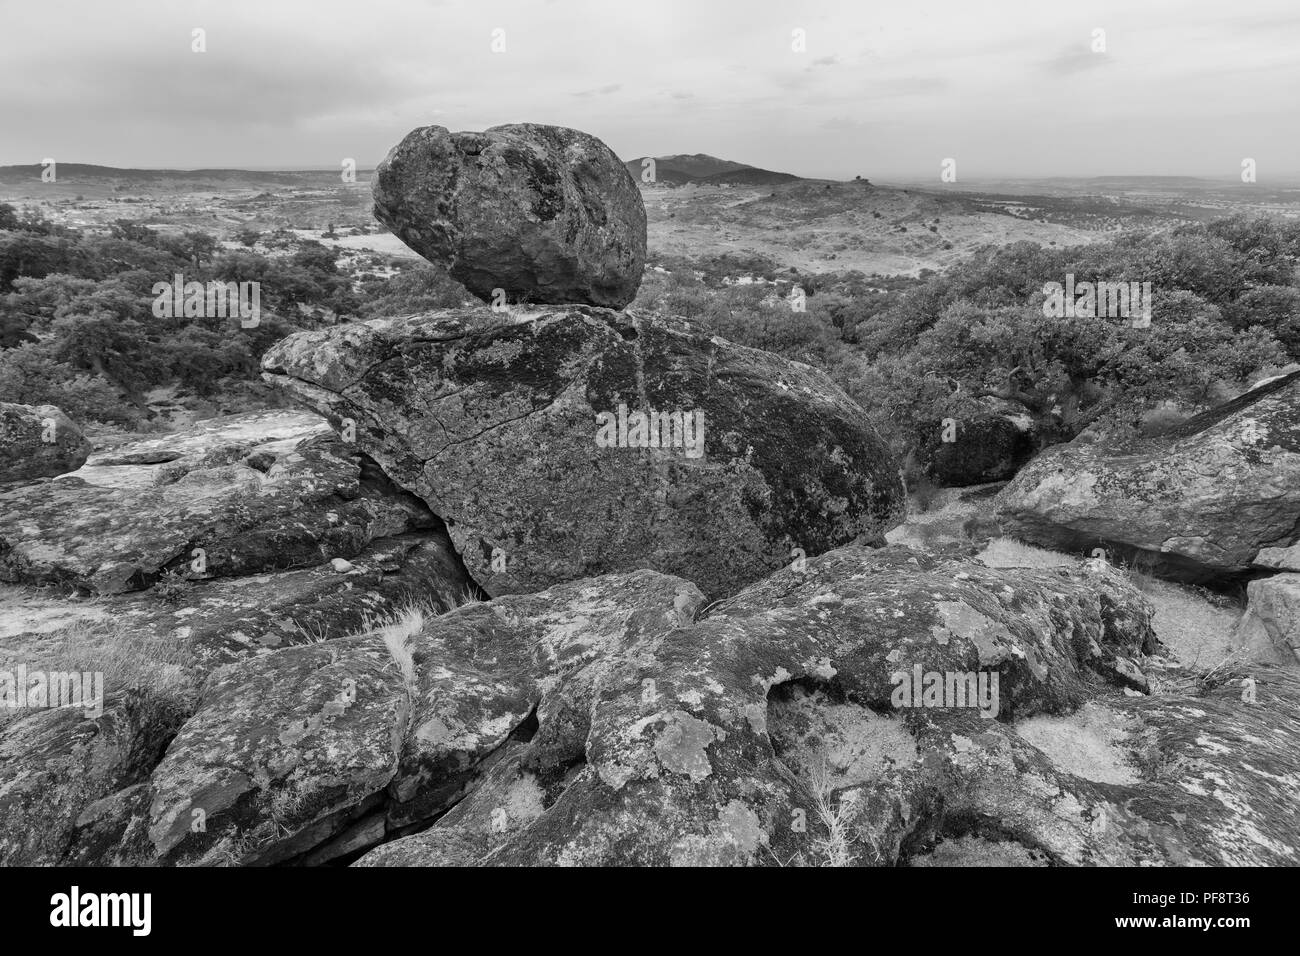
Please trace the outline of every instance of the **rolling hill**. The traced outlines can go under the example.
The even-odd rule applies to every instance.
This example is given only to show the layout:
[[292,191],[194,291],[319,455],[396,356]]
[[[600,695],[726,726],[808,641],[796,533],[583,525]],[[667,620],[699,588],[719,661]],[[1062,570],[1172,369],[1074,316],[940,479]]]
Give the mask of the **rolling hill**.
[[[720,185],[726,184],[745,185],[774,185],[796,181],[801,178],[792,174],[767,170],[741,163],[719,159],[705,154],[681,154],[654,157],[656,182],[677,185],[690,183]],[[639,157],[624,163],[635,178],[640,181],[645,157]]]

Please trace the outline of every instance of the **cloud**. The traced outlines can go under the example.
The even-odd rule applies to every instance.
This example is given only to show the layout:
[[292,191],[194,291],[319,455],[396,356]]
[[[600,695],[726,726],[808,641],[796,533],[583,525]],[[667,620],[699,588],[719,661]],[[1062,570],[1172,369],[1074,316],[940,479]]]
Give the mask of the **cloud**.
[[622,84],[610,84],[596,89],[587,90],[571,94],[576,97],[586,97],[608,95],[615,93],[623,88]]
[[[1163,5],[1094,0],[1084,17],[1073,5],[1001,0],[997,18],[965,0],[864,7],[860,0],[824,0],[795,9],[785,0],[658,0],[653,9],[598,0],[442,0],[368,0],[361,15],[352,0],[116,0],[111,4],[44,0],[39,4],[7,4],[0,36],[0,163],[33,163],[43,157],[126,166],[334,166],[343,156],[374,164],[412,128],[433,122],[459,130],[527,120],[585,129],[625,156],[702,152],[807,175],[900,173],[961,150],[964,172],[1042,174],[1210,171],[1228,163],[1206,140],[1205,129],[1231,130],[1232,152],[1256,157],[1262,169],[1294,171],[1300,163],[1300,127],[1279,120],[1294,113],[1292,91],[1300,87],[1300,21],[1292,0],[1252,0],[1241,17],[1225,18],[1225,0],[1180,0],[1176,18]],[[1041,124],[1067,112],[1076,123],[1125,124],[1125,150],[1116,152],[1106,136],[1063,138],[1059,149],[1042,143]],[[1090,52],[1091,32],[1104,26],[1110,54]],[[191,53],[191,29],[207,29],[207,53]],[[791,51],[793,27],[807,29],[807,53]],[[505,30],[506,53],[492,53],[492,30]]]
[[1043,71],[1055,75],[1072,75],[1102,68],[1112,63],[1111,53],[1103,52],[1094,52],[1090,48],[1080,49],[1073,47],[1062,51],[1042,64]]

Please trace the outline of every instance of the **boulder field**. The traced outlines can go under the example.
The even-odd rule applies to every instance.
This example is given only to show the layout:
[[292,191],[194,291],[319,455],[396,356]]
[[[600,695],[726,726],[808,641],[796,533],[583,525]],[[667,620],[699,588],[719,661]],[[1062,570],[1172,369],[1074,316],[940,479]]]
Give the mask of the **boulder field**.
[[[410,133],[375,171],[375,214],[401,238],[494,306],[355,322],[289,336],[264,354],[263,376],[310,410],[237,416],[95,453],[68,422],[62,448],[32,430],[58,410],[0,407],[0,625],[0,865],[969,865],[1298,865],[1300,857],[1300,673],[1293,665],[1300,496],[1296,375],[1278,379],[1123,455],[1080,440],[1039,456],[999,495],[1005,522],[1022,537],[1062,550],[1118,548],[1194,576],[1284,572],[1251,586],[1250,658],[1188,666],[1156,637],[1150,600],[1106,560],[992,567],[964,545],[930,549],[884,544],[907,510],[899,467],[859,406],[817,369],[715,338],[686,320],[630,309],[645,261],[645,211],[629,172],[598,139],[572,130],[524,124],[462,134],[431,126]],[[990,418],[930,463],[958,483],[1006,477],[1025,449],[1015,425]],[[50,707],[73,673],[98,677],[100,696]]]

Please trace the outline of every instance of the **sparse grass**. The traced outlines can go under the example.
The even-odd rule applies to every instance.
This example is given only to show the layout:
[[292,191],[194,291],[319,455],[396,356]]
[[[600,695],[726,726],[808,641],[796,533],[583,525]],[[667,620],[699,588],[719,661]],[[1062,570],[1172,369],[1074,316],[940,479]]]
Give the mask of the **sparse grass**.
[[299,825],[298,821],[306,795],[300,790],[296,790],[291,787],[284,787],[273,792],[270,799],[270,814],[275,827],[276,837],[281,839],[289,837]]
[[178,569],[172,569],[163,572],[159,579],[151,588],[151,593],[163,601],[170,604],[179,604],[193,586],[186,578],[184,572]]
[[296,620],[293,626],[306,640],[298,643],[309,644],[315,644],[324,643],[328,638],[328,630],[326,625],[320,620],[305,623]]
[[852,795],[847,795],[835,801],[828,763],[824,756],[821,762],[810,768],[808,786],[816,813],[825,831],[825,835],[814,838],[814,846],[820,857],[820,865],[830,867],[845,867],[853,865],[854,857],[851,847],[858,839],[852,828],[852,824],[862,810]]
[[381,637],[409,692],[414,693],[417,685],[417,676],[410,643],[423,629],[428,619],[437,616],[437,609],[425,602],[414,602],[386,616],[373,621],[361,632]]
[[1239,679],[1246,675],[1243,665],[1247,662],[1242,650],[1234,650],[1211,666],[1198,666],[1199,658],[1192,660],[1186,667],[1185,671],[1161,683],[1160,689],[1162,693],[1172,693],[1193,694],[1197,696],[1207,696],[1217,688]]
[[[484,603],[471,585],[463,585],[459,592],[447,587],[439,588],[438,597],[449,611],[461,607]],[[426,607],[426,611],[432,610]],[[438,611],[432,611],[434,615]]]
[[1234,653],[1225,657],[1218,663],[1198,675],[1197,682],[1197,696],[1206,696],[1216,688],[1242,676],[1238,671],[1237,665],[1242,663],[1239,654]]
[[1154,590],[1159,581],[1153,571],[1158,559],[1155,556],[1144,552],[1139,552],[1127,561],[1119,564],[1120,569],[1124,571],[1130,582],[1141,592],[1148,593]]
[[250,847],[250,842],[247,837],[234,833],[227,833],[216,843],[211,846],[202,856],[186,865],[204,867],[211,866],[218,867],[222,866],[231,867],[242,865],[248,854]]
[[[189,711],[195,687],[195,675],[190,666],[194,658],[188,643],[169,635],[142,635],[123,622],[107,619],[94,619],[75,622],[49,634],[49,650],[41,654],[39,661],[29,662],[29,666],[61,671],[103,674],[104,698],[116,697],[125,691],[139,690],[153,697],[173,700],[182,710]],[[21,709],[0,709],[0,724],[16,719],[25,712]]]
[[103,672],[106,684],[115,684],[120,687],[142,687],[160,692],[172,691],[185,682],[184,673],[193,660],[192,650],[186,642],[171,635],[142,635],[121,622],[101,620],[75,623],[57,632],[62,644],[57,658],[62,667],[72,670],[91,670]]

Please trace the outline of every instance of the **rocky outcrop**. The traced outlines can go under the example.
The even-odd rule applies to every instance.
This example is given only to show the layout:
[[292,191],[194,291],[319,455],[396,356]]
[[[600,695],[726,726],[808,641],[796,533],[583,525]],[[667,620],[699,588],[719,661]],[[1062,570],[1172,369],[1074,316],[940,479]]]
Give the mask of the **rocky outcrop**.
[[43,477],[55,476],[76,470],[86,459],[92,449],[80,428],[59,409],[52,405],[34,406],[0,402],[0,483],[26,481]]
[[992,413],[929,426],[919,449],[919,462],[924,474],[942,487],[961,487],[1000,481],[1011,478],[1032,456],[1035,446],[1029,432],[1007,417]]
[[[904,549],[850,546],[781,571],[711,608],[693,584],[652,571],[618,573],[470,605],[436,616],[408,613],[375,630],[256,654],[210,672],[191,717],[125,736],[149,756],[133,763],[132,747],[107,734],[98,746],[115,748],[93,775],[50,777],[29,750],[16,752],[22,786],[0,791],[0,811],[45,827],[14,828],[8,858],[149,863],[310,864],[361,857],[362,865],[889,865],[985,859],[1079,865],[1295,864],[1300,817],[1293,735],[1300,731],[1300,678],[1266,664],[1200,675],[1169,667],[1151,632],[1151,609],[1120,573],[1099,562],[1052,570],[999,569]],[[65,733],[69,767],[92,757],[76,733]],[[40,785],[59,794],[38,805],[31,795]]]
[[57,481],[19,486],[0,494],[0,580],[36,583],[61,582],[105,595],[149,587],[167,571],[193,581],[318,565],[334,557],[355,556],[376,539],[434,527],[438,522],[419,501],[395,488],[358,452],[333,436],[322,434],[277,450],[237,443],[212,443],[200,453],[153,465],[154,485],[144,486],[103,473],[111,469],[138,470],[136,456],[127,450],[89,470],[89,480],[75,475]]
[[646,214],[637,186],[619,159],[598,138],[575,130],[535,124],[497,126],[482,132],[451,132],[440,126],[423,127],[408,134],[377,167],[373,180],[374,214],[414,251],[440,265],[482,300],[491,301],[499,288],[509,302],[582,303],[621,308],[632,301],[641,282],[646,250]]
[[1001,512],[1009,532],[1020,539],[1060,550],[1114,549],[1120,556],[1141,558],[1159,574],[1201,580],[1241,575],[1259,567],[1290,568],[1300,539],[1300,372],[1261,385],[1225,406],[1190,420],[1165,437],[1117,452],[1100,443],[1076,441],[1048,450],[1024,468],[1000,495]]
[[[149,835],[160,859],[183,859],[235,854],[234,862],[276,862],[308,855],[317,861],[334,855],[330,847],[353,830],[373,833],[369,843],[431,820],[458,802],[464,791],[515,741],[528,739],[539,720],[580,721],[583,714],[569,711],[560,692],[539,712],[549,690],[567,679],[589,689],[593,665],[668,629],[702,603],[702,595],[687,583],[649,571],[564,585],[537,595],[511,596],[431,619],[415,615],[378,631],[320,645],[295,648],[216,672],[203,693],[203,706],[181,732],[153,775]],[[206,831],[196,833],[189,825],[197,810],[205,819]],[[354,850],[355,834],[342,842]]]
[[[845,548],[810,561],[805,572],[784,571],[705,613],[696,621],[593,664],[600,674],[578,683],[579,671],[549,692],[566,702],[560,708],[543,698],[532,738],[510,742],[469,794],[427,831],[390,842],[362,858],[362,865],[894,864],[924,857],[946,841],[975,835],[1058,864],[1294,863],[1295,791],[1287,733],[1295,730],[1299,685],[1292,676],[1260,673],[1261,704],[1246,707],[1226,684],[1201,697],[1179,692],[1152,698],[1134,690],[1143,648],[1150,649],[1149,609],[1114,573],[1101,568],[1064,572],[998,572],[907,552]],[[895,674],[919,666],[924,672],[997,672],[1001,679],[997,719],[951,706],[894,707]],[[1103,761],[1077,759],[1091,734],[1108,742]],[[1203,718],[1189,737],[1184,714],[1191,707]]]
[[1285,573],[1250,581],[1247,587],[1247,607],[1237,627],[1235,641],[1245,653],[1258,659],[1294,665],[1300,662],[1300,574]]
[[647,314],[584,308],[550,312],[513,324],[484,310],[456,310],[415,317],[377,320],[292,336],[267,352],[263,376],[336,423],[354,422],[357,443],[396,483],[420,496],[444,521],[472,576],[492,595],[532,591],[598,573],[645,568],[686,577],[712,597],[733,592],[802,553],[817,554],[860,537],[873,540],[900,521],[905,504],[896,465],[859,407],[825,376],[812,368],[702,334],[684,322]]
[[[168,518],[140,503],[176,478],[200,472],[214,502],[231,462],[257,462],[272,476],[280,468],[296,477],[273,495],[286,526],[295,514],[303,524],[284,536],[230,533],[231,547],[265,555],[260,571],[210,576],[192,570],[163,575],[149,591],[99,594],[86,601],[57,588],[0,586],[0,694],[8,706],[0,714],[0,864],[141,863],[157,858],[148,840],[149,778],[172,740],[199,707],[199,690],[215,669],[297,646],[317,646],[366,631],[401,613],[439,613],[480,594],[465,572],[441,523],[416,500],[392,487],[362,455],[340,452],[317,454],[322,421],[274,414],[231,418],[170,437],[162,449],[153,438],[106,453],[79,473],[87,477],[43,483],[30,488],[67,489],[70,515],[77,489],[119,494],[143,516],[109,510],[103,522],[83,524],[76,554],[121,554],[124,526],[146,540],[148,514]],[[346,521],[339,513],[314,511],[310,503],[327,501],[344,473],[354,501],[387,502],[390,512],[407,516],[388,536],[369,538],[346,562],[287,549],[278,562],[300,556],[309,565],[285,571],[274,557],[277,545],[314,540],[324,547],[336,543],[325,531]],[[20,693],[21,674],[98,674],[99,697],[92,707],[46,707],[54,701]],[[50,522],[51,540],[71,541],[58,535],[58,522]],[[41,543],[33,533],[28,548]]]

